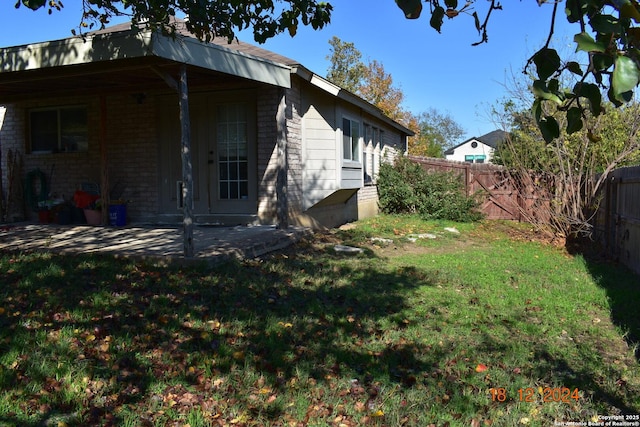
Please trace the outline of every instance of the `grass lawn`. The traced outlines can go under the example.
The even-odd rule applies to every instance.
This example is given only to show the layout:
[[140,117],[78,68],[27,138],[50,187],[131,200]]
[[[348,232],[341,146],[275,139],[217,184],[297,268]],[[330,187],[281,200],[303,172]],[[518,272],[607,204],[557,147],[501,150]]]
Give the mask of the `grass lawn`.
[[[424,222],[414,218],[381,216],[342,230],[321,234],[263,259],[214,267],[198,266],[186,268],[98,256],[0,253],[0,426],[380,426],[552,426],[562,422],[589,423],[603,416],[640,415],[640,368],[636,343],[640,341],[640,279],[618,265],[593,262],[536,240],[524,225],[495,222],[468,224]],[[351,255],[333,251],[336,243],[363,247],[362,254]],[[461,234],[443,230],[454,225]]]

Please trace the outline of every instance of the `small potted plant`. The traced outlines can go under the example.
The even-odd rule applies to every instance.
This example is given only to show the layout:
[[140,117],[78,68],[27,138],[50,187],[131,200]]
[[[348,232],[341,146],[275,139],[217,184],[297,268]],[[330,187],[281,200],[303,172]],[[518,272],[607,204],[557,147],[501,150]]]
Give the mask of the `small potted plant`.
[[99,195],[92,194],[79,190],[74,193],[74,201],[77,207],[83,209],[87,224],[92,225],[98,225],[102,224],[102,204]]
[[58,206],[64,203],[64,199],[46,199],[48,200],[39,201],[37,204],[37,210],[40,223],[49,223],[53,222],[57,213]]
[[51,221],[51,213],[49,207],[49,205],[45,202],[47,201],[39,201],[37,204],[37,209],[36,209],[38,213],[39,222],[43,224],[50,223]]
[[96,199],[89,205],[84,209],[85,217],[88,225],[102,225],[102,206],[101,199]]

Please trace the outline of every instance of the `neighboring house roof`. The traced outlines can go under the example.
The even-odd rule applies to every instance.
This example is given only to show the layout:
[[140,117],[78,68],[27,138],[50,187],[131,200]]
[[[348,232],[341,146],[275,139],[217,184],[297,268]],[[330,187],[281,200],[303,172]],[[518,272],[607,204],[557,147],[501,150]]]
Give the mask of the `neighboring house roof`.
[[[159,71],[169,71],[178,63],[194,66],[190,70],[189,81],[205,80],[213,73],[222,73],[289,89],[292,73],[319,88],[358,107],[407,135],[415,135],[410,129],[383,114],[380,109],[361,98],[339,87],[304,67],[298,61],[251,44],[238,41],[228,43],[226,38],[218,37],[207,43],[199,41],[187,31],[183,21],[177,20],[178,40],[145,29],[135,30],[130,23],[120,24],[86,34],[65,39],[0,49],[0,103],[11,103],[29,96],[37,97],[45,93],[55,96],[80,93],[97,88],[131,90],[149,83],[149,75],[154,76],[153,71],[147,75],[132,72],[143,67]],[[126,65],[119,65],[116,60],[128,60]]]
[[494,130],[482,136],[478,137],[474,137],[470,138],[455,146],[450,148],[443,153],[446,155],[450,155],[454,154],[454,150],[474,140],[482,143],[490,147],[495,149],[502,142],[506,140],[508,133],[502,130]]

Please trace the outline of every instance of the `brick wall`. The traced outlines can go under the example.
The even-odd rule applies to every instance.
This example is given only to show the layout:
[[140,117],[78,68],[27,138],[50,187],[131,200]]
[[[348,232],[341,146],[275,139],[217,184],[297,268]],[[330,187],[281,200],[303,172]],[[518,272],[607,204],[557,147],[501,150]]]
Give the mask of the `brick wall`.
[[[21,148],[15,143],[21,135],[20,131],[23,127],[22,114],[14,108],[0,107],[0,145],[2,162],[0,166],[2,173],[0,183],[2,186],[2,200],[5,217],[0,220],[17,221],[23,220],[25,216],[22,182],[24,175],[24,171],[19,169],[22,159]],[[13,164],[12,181],[9,184],[9,151],[16,160]]]
[[110,188],[118,188],[123,190],[122,198],[130,201],[127,207],[128,215],[139,220],[152,219],[159,211],[158,176],[158,157],[159,153],[156,136],[155,103],[150,99],[146,99],[139,103],[131,95],[125,94],[107,98],[107,129],[109,174]]
[[[258,216],[260,221],[264,223],[276,223],[276,216],[277,150],[277,114],[280,96],[280,89],[268,87],[258,92],[257,105],[258,181]],[[285,91],[286,103],[287,161],[288,165],[287,186],[287,197],[289,214],[294,216],[302,210],[302,128],[300,82],[294,79],[292,88]]]
[[[6,185],[6,155],[9,149],[23,154],[24,162],[24,174],[36,169],[42,170],[49,180],[51,197],[71,200],[75,191],[85,182],[101,183],[100,130],[101,126],[99,98],[71,98],[16,104],[8,108],[0,128],[0,137],[2,152],[3,185]],[[107,96],[107,121],[108,167],[111,187],[120,182],[124,189],[122,197],[131,201],[128,207],[130,216],[138,218],[157,211],[157,160],[158,150],[155,142],[154,115],[153,103],[148,100],[139,105],[130,95]],[[27,111],[32,108],[83,104],[88,106],[89,143],[87,152],[56,153],[48,154],[39,153],[31,154],[26,152],[26,123]],[[37,218],[33,209],[26,208],[26,218],[33,220]],[[132,163],[131,159],[141,159]]]
[[15,109],[8,109],[4,106],[0,106],[0,145],[2,162],[0,166],[2,173],[0,184],[3,186],[3,194],[6,194],[7,189],[6,184],[8,171],[7,164],[7,154],[9,150],[15,151],[17,149],[15,142],[18,138],[17,131],[19,124],[17,122]]
[[277,136],[276,119],[279,96],[279,90],[273,86],[257,92],[257,141],[258,149],[257,158],[258,180],[258,216],[260,221],[264,223],[271,223],[275,222],[276,216],[276,203],[277,155],[277,147],[276,142]]
[[[58,198],[71,199],[81,182],[94,181],[100,177],[99,161],[98,132],[99,127],[98,108],[97,103],[85,98],[68,98],[52,100],[47,102],[38,102],[24,103],[8,106],[7,113],[0,132],[2,150],[3,172],[6,168],[6,155],[9,149],[23,154],[24,166],[23,175],[38,168],[44,172],[48,181],[51,197]],[[81,104],[87,105],[89,126],[89,150],[85,152],[78,152],[51,154],[40,153],[34,154],[26,153],[26,142],[27,138],[26,125],[27,110],[31,108],[54,106],[72,105]],[[25,211],[26,219],[35,219],[38,215],[28,206]],[[2,183],[6,183],[5,176]],[[33,190],[38,192],[39,188]]]
[[303,201],[303,164],[302,141],[302,110],[301,83],[299,79],[295,78],[292,81],[292,88],[286,91],[287,107],[286,113],[287,125],[287,133],[288,141],[287,145],[288,165],[288,180],[287,197],[290,215],[297,215],[302,211]]

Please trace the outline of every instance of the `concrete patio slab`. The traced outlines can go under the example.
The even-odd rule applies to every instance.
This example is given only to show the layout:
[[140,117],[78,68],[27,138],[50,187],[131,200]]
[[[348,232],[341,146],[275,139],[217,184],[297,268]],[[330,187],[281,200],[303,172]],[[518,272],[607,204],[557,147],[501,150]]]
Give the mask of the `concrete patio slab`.
[[[171,226],[136,226],[116,227],[77,225],[36,224],[12,224],[0,226],[0,250],[19,251],[47,251],[63,253],[107,253],[123,257],[156,258],[169,260],[185,260],[183,253],[183,237],[181,227]],[[287,247],[306,235],[312,234],[310,229],[299,227],[281,230],[273,226],[238,226],[232,227],[210,226],[195,226],[193,236],[195,256],[189,260],[216,262],[229,257],[250,259]]]

